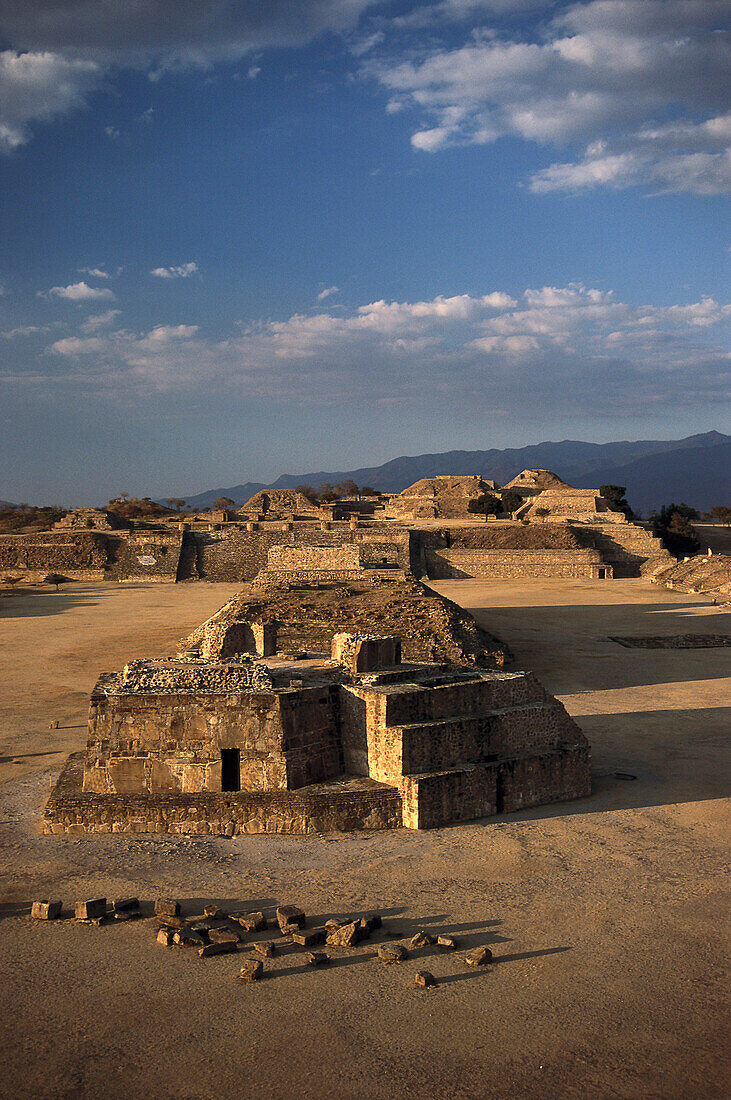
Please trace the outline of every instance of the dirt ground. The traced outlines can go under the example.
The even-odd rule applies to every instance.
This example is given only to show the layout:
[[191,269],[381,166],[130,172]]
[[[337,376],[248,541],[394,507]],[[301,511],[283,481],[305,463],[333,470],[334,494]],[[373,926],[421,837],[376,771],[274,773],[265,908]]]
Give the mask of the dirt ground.
[[[147,1097],[203,1100],[210,1097],[385,1098],[721,1097],[727,1095],[728,1021],[724,981],[727,843],[728,650],[624,649],[608,636],[728,632],[727,614],[702,600],[634,581],[566,582],[441,582],[433,586],[466,607],[562,700],[593,742],[594,794],[585,800],[435,831],[224,839],[150,836],[44,837],[36,833],[40,807],[66,753],[84,746],[87,695],[100,670],[117,668],[130,657],[163,653],[234,593],[231,585],[83,586],[0,597],[0,981],[3,992],[1,1097]],[[27,907],[35,899],[132,895],[180,897],[191,914],[209,899],[247,909],[296,902],[315,919],[378,908],[391,932],[454,932],[464,948],[487,942],[497,961],[489,968],[468,971],[458,954],[424,949],[400,964],[385,966],[368,941],[325,968],[310,969],[295,952],[268,961],[265,979],[250,986],[235,980],[244,954],[199,960],[195,951],[160,947],[152,919],[97,927],[30,922]],[[413,973],[424,966],[438,977],[436,989],[417,989]]]

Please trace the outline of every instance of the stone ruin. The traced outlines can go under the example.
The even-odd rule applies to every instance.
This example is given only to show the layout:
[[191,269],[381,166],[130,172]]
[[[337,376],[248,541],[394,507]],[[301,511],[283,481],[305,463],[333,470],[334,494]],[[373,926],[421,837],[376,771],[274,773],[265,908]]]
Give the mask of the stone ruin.
[[496,483],[476,475],[454,476],[439,476],[421,479],[390,500],[386,507],[385,514],[387,519],[411,522],[427,519],[475,517],[469,512],[469,502],[496,489]]
[[[46,805],[43,826],[46,833],[155,832],[235,835],[239,833],[308,833],[375,828],[432,828],[590,794],[589,743],[559,701],[548,694],[531,673],[402,660],[401,639],[392,635],[335,633],[328,655],[304,659],[240,652],[225,630],[203,657],[193,644],[181,657],[130,662],[121,672],[102,673],[91,695],[86,753],[71,755]],[[259,649],[273,648],[274,631],[260,633]]]

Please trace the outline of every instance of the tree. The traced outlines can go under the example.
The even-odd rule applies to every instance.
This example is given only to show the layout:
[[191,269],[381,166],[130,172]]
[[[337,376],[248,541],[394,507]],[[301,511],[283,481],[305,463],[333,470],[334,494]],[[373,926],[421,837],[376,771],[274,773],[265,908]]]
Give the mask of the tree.
[[709,514],[710,518],[727,526],[731,525],[731,508],[719,505],[712,508]]
[[506,512],[513,513],[519,509],[524,504],[524,498],[514,490],[508,489],[502,493],[502,500],[503,508]]
[[55,573],[50,573],[44,577],[43,583],[56,585],[55,586],[56,591],[58,591],[60,585],[69,582],[69,577]]
[[674,503],[662,506],[659,513],[654,513],[651,517],[653,533],[656,537],[661,538],[668,550],[676,556],[693,555],[700,551],[700,543],[696,532],[692,525],[691,520],[698,517],[698,512],[683,502],[679,505]]
[[186,503],[184,499],[178,498],[166,498],[165,503],[168,507],[177,511],[180,511]]
[[296,493],[299,493],[305,497],[308,501],[314,505],[316,505],[318,501],[316,490],[311,485],[298,485],[295,490]]
[[545,518],[550,514],[550,509],[542,506],[541,507],[535,508],[534,512],[536,516],[540,517],[542,522],[545,522]]
[[337,499],[337,493],[335,492],[331,483],[324,483],[319,486],[318,493],[320,502],[331,502]]
[[613,484],[607,484],[599,486],[599,492],[606,502],[611,511],[622,512],[628,519],[634,514],[625,497],[626,490],[626,486],[622,486]]
[[[223,511],[229,508],[235,504],[234,500],[226,496],[221,496],[214,501],[213,504],[214,509]],[[180,501],[181,508],[185,501]],[[174,503],[178,503],[176,500]]]
[[361,496],[372,497],[376,497],[380,496],[380,492],[376,489],[370,486],[364,486],[360,488],[359,492]]
[[468,501],[468,511],[473,514],[490,515],[496,515],[502,511],[502,503],[497,497],[490,493],[485,493]]
[[359,491],[357,484],[351,479],[345,479],[343,482],[336,485],[335,490],[340,497],[353,496],[357,495]]

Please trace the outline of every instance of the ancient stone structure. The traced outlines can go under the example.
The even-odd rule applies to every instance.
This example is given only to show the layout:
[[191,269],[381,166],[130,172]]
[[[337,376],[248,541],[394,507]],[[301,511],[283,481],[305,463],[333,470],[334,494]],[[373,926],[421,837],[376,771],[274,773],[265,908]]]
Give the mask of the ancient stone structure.
[[90,529],[110,531],[128,528],[129,524],[114,513],[103,509],[87,507],[73,510],[68,512],[58,521],[54,525],[53,529],[62,531],[84,529]]
[[530,674],[435,663],[402,663],[400,639],[392,636],[335,633],[330,657],[294,663],[283,658],[175,659],[130,662],[121,672],[102,674],[91,696],[86,756],[72,756],[45,808],[44,831],[52,833],[135,831],[212,833],[265,832],[316,832],[336,829],[405,827],[428,828],[590,794],[589,744],[565,710]]
[[600,494],[598,489],[576,489],[568,486],[557,489],[553,488],[543,490],[533,498],[528,509],[521,512],[521,516],[532,520],[541,518],[538,514],[539,509],[545,509],[553,520],[571,520],[589,523],[599,523],[626,524],[628,521],[622,512],[610,510],[606,501]]
[[503,487],[504,490],[511,489],[527,497],[536,495],[544,490],[564,487],[571,488],[561,478],[552,471],[544,469],[525,469]]
[[267,489],[254,494],[240,509],[241,513],[260,515],[269,519],[284,519],[299,516],[309,516],[322,517],[326,515],[301,492],[285,490]]
[[385,514],[387,518],[404,522],[415,522],[419,520],[449,518],[467,518],[471,516],[469,512],[469,503],[484,494],[496,489],[495,481],[487,481],[476,475],[474,476],[441,476],[421,479],[390,500],[386,507]]

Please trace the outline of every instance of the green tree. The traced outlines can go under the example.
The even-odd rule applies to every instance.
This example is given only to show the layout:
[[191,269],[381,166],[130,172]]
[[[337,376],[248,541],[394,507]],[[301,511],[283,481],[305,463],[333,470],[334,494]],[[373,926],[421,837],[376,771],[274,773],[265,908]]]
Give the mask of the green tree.
[[676,556],[694,555],[700,551],[700,542],[690,520],[698,518],[698,511],[681,501],[681,505],[673,503],[661,507],[660,511],[651,516],[652,529],[655,536],[661,538],[667,549]]
[[524,498],[514,490],[508,489],[502,493],[502,501],[503,507],[506,512],[513,513],[519,509],[524,504]]
[[502,510],[502,503],[497,497],[490,493],[484,493],[475,498],[471,499],[468,504],[468,511],[473,514],[490,515],[498,515]]
[[[226,510],[235,504],[234,500],[226,496],[221,496],[214,501],[213,504],[214,509],[221,510]],[[180,501],[180,506],[184,505],[185,501]]]
[[626,490],[626,486],[622,486],[613,484],[606,484],[599,487],[599,493],[607,503],[610,510],[623,513],[628,519],[632,517],[633,513],[625,496]]

